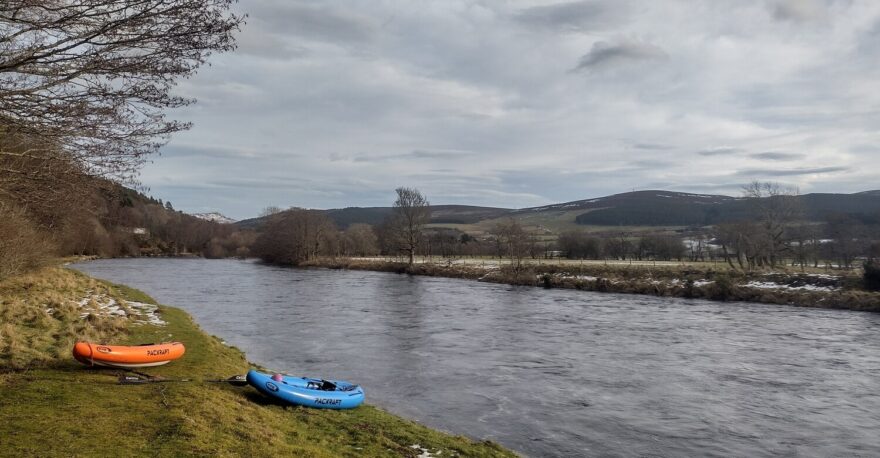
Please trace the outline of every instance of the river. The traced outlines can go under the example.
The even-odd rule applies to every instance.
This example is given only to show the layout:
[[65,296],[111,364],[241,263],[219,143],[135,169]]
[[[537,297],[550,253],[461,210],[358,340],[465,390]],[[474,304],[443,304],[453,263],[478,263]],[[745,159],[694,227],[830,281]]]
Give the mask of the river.
[[480,439],[491,439],[528,456],[880,456],[880,315],[858,312],[543,289],[375,272],[289,269],[262,265],[253,261],[143,258],[92,261],[71,266],[90,275],[139,288],[163,303],[185,309],[205,330],[244,350],[250,360],[280,372],[349,380],[364,385],[368,402],[435,428]]

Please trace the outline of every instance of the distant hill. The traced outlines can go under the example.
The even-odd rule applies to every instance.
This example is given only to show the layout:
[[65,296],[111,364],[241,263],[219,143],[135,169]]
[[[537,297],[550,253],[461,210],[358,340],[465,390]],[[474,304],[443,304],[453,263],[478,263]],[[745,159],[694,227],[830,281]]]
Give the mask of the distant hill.
[[[511,209],[458,205],[436,205],[431,207],[432,216],[431,223],[438,224],[470,224],[485,220],[499,217],[509,213]],[[323,210],[340,229],[345,229],[353,224],[362,223],[373,225],[381,225],[392,211],[392,207],[346,207],[348,208]],[[245,228],[259,228],[265,221],[265,217],[258,217],[237,222],[236,225]]]
[[[618,226],[633,227],[676,227],[703,226],[744,219],[751,215],[747,199],[722,195],[697,194],[656,190],[646,190],[530,208],[512,209],[458,205],[433,205],[431,224],[459,228],[469,231],[486,231],[502,219],[510,217],[520,220],[524,225],[554,233],[586,226],[601,228]],[[807,220],[819,221],[834,213],[846,213],[858,219],[873,220],[880,214],[880,189],[852,194],[815,193],[798,196]],[[392,211],[391,207],[351,207],[324,211],[342,229],[356,223],[380,225]],[[236,222],[241,227],[258,228],[264,222],[263,217]]]
[[[748,218],[750,214],[749,203],[745,199],[726,196],[679,193],[660,191],[640,191],[595,199],[579,207],[586,211],[576,217],[576,223],[584,225],[665,226],[702,226]],[[880,195],[875,191],[865,193],[843,194],[815,193],[798,196],[807,220],[824,220],[829,214],[844,213],[859,217],[880,213]]]
[[746,208],[741,199],[720,195],[694,194],[654,190],[617,194],[611,196],[519,210],[518,214],[564,210],[568,212],[578,211],[575,222],[581,225],[620,226],[688,226],[712,224],[720,219],[735,219],[744,215]]

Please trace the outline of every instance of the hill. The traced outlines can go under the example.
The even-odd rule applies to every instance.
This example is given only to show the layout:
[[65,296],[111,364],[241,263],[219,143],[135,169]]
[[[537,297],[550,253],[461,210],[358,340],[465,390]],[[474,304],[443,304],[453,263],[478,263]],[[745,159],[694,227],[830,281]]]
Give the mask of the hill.
[[[567,230],[580,229],[600,232],[623,227],[635,230],[703,226],[745,219],[751,215],[748,201],[740,197],[687,193],[657,190],[645,190],[529,208],[513,209],[459,205],[432,205],[431,226],[459,229],[471,233],[487,232],[497,223],[512,217],[534,231],[557,234]],[[831,214],[842,213],[864,221],[873,221],[880,213],[880,190],[849,194],[815,193],[797,196],[807,220],[822,221]],[[341,230],[357,222],[379,226],[392,211],[391,207],[350,207],[325,211]],[[265,218],[255,218],[235,223],[241,228],[260,228]]]
[[733,219],[743,216],[745,206],[741,199],[722,195],[712,195],[694,194],[656,190],[648,190],[625,193],[599,198],[520,210],[515,213],[542,213],[563,210],[570,212],[578,212],[574,223],[581,225],[618,226],[690,226],[711,224],[720,218]]
[[[742,198],[714,195],[705,195],[659,191],[640,191],[611,196],[586,202],[578,207],[583,213],[577,216],[576,223],[583,225],[667,226],[703,226],[744,219],[750,216],[749,202]],[[868,218],[880,212],[880,195],[875,191],[865,193],[845,194],[815,193],[802,195],[797,198],[807,220],[820,221],[835,213],[844,213],[859,219]]]
[[[458,205],[436,205],[431,207],[432,216],[431,223],[436,224],[471,224],[488,219],[500,217],[509,213],[511,209]],[[392,213],[392,207],[346,207],[348,208],[324,210],[328,217],[341,229],[345,229],[353,224],[362,223],[378,226]],[[266,217],[259,217],[240,221],[234,224],[242,228],[259,229],[265,221]]]

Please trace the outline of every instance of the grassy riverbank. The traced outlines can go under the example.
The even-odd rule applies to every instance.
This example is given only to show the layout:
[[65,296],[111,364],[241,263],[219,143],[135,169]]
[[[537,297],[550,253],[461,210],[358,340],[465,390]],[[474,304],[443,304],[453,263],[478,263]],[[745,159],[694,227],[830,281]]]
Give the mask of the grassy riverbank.
[[728,268],[725,264],[702,263],[681,264],[671,263],[610,263],[546,262],[525,264],[518,268],[500,260],[479,260],[475,262],[421,262],[412,266],[382,258],[360,258],[354,259],[338,258],[313,261],[303,266],[339,269],[370,270],[467,279],[507,284],[672,297],[700,298],[721,301],[745,301],[763,303],[880,312],[880,293],[864,290],[861,278],[854,274],[835,271],[828,272],[816,269],[807,271],[785,270],[743,272]]
[[[157,315],[165,324],[149,324],[149,308],[137,308],[137,303],[155,304],[149,296],[127,287],[107,284],[63,268],[49,268],[0,283],[0,419],[1,455],[14,456],[289,456],[325,457],[348,456],[417,456],[427,451],[433,456],[514,456],[496,444],[441,433],[367,405],[348,411],[324,411],[281,405],[249,388],[202,382],[244,373],[250,366],[242,352],[203,332],[184,311],[160,305]],[[153,375],[170,378],[188,378],[195,381],[128,385],[116,384],[121,371],[88,368],[74,361],[69,352],[73,342],[82,338],[123,344],[177,340],[185,342],[188,349],[184,358],[165,366],[143,370]]]

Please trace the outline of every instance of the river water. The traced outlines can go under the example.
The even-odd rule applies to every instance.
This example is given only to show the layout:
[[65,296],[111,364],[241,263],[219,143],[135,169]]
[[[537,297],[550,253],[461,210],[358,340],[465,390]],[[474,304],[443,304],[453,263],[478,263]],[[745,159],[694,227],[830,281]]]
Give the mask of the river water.
[[184,308],[209,332],[244,350],[250,360],[281,372],[347,380],[364,385],[369,402],[433,427],[479,439],[491,439],[528,456],[880,456],[880,315],[856,312],[542,289],[374,272],[284,269],[248,261],[187,259],[116,259],[82,263],[72,266],[94,276],[142,289],[162,303]]

